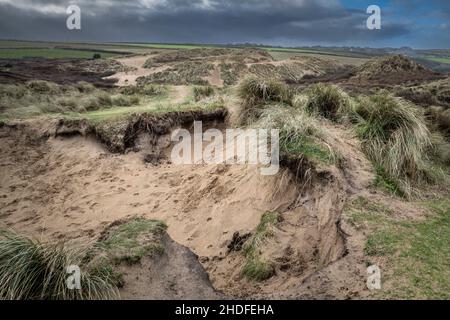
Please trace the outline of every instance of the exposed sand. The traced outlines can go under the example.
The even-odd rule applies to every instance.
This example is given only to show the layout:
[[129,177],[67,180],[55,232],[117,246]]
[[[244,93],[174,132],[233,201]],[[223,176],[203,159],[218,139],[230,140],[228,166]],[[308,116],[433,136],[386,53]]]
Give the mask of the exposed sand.
[[149,69],[143,67],[144,63],[152,56],[150,55],[134,55],[136,56],[114,59],[126,66],[133,68],[132,71],[123,72],[119,72],[105,79],[112,78],[119,80],[115,85],[122,86],[136,85],[136,79],[143,76],[147,76],[151,74],[165,70],[169,66],[164,66],[156,68]]
[[220,88],[224,86],[224,83],[222,79],[221,78],[221,74],[219,64],[218,62],[214,63],[214,68],[210,76],[205,78],[205,80],[206,80],[212,85]]
[[179,85],[177,86],[173,86],[173,93],[172,102],[176,104],[180,104],[184,102],[186,102],[187,98],[191,95],[191,92],[192,88],[188,86],[183,85]]
[[214,165],[200,165],[190,166],[165,164],[158,166],[143,163],[143,154],[113,155],[104,150],[96,141],[79,137],[51,139],[38,146],[21,145],[15,140],[5,136],[1,140],[2,146],[8,146],[1,156],[0,218],[2,223],[21,231],[35,235],[43,234],[52,238],[94,239],[109,222],[128,217],[139,216],[165,220],[169,226],[168,233],[176,241],[187,246],[200,256],[212,256],[224,254],[227,242],[235,231],[249,232],[255,228],[264,212],[287,206],[292,199],[286,195],[273,199],[274,188],[279,177],[261,176],[257,167]]
[[[201,258],[216,288],[234,296],[269,296],[279,289],[289,297],[297,296],[293,288],[308,276],[340,258],[345,250],[345,245],[337,227],[344,198],[339,180],[301,191],[290,172],[284,171],[274,176],[262,176],[257,166],[237,165],[182,165],[162,164],[155,166],[143,162],[144,153],[110,154],[94,139],[78,137],[53,138],[33,142],[18,130],[2,129],[0,137],[0,142],[4,149],[0,158],[1,177],[0,196],[0,222],[25,234],[46,238],[82,241],[94,241],[109,224],[118,220],[137,216],[163,220],[169,225],[168,234],[177,242],[188,247]],[[283,212],[283,221],[276,230],[272,239],[264,248],[264,255],[275,259],[279,266],[278,275],[262,285],[243,279],[240,271],[244,262],[242,252],[229,253],[227,247],[235,232],[242,234],[253,232],[265,212]]]

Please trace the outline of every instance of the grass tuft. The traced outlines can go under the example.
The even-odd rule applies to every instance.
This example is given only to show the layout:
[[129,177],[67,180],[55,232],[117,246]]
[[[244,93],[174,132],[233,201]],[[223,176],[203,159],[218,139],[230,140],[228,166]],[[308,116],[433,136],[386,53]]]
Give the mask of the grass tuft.
[[286,85],[278,81],[270,79],[264,79],[253,76],[249,76],[241,82],[238,89],[238,93],[243,102],[240,112],[240,118],[242,123],[248,123],[255,119],[259,118],[261,110],[265,104],[274,102],[283,103],[290,102],[292,94]]
[[360,98],[357,113],[362,119],[357,130],[362,141],[363,150],[370,160],[374,161],[377,167],[382,168],[382,175],[392,181],[405,196],[410,197],[412,193],[412,183],[417,183],[427,177],[426,166],[426,150],[431,146],[430,133],[421,114],[415,107],[403,100],[393,97],[384,91],[370,97]]
[[311,112],[319,115],[331,120],[336,121],[351,114],[352,112],[351,104],[349,96],[339,88],[333,85],[315,84],[306,91],[307,98],[306,105],[306,109]]
[[214,95],[214,89],[213,87],[208,85],[209,86],[196,86],[193,88],[194,96],[195,101],[198,101],[206,97],[210,97],[210,96]]
[[97,250],[106,253],[107,258],[111,260],[115,263],[125,262],[129,264],[134,264],[139,262],[145,255],[160,254],[164,253],[164,247],[161,242],[162,233],[166,230],[167,226],[163,222],[156,220],[150,220],[141,218],[137,218],[110,230],[108,234],[97,244]]
[[[84,256],[81,252],[69,248],[62,243],[53,244],[45,243],[22,236],[9,230],[0,229],[0,299],[6,299],[17,300],[21,299],[32,300],[37,299],[41,300],[54,299],[107,299],[119,297],[113,274],[104,267],[98,267],[92,268],[82,260]],[[65,269],[71,265],[78,265],[81,270],[81,290],[69,290],[65,282],[69,276]]]
[[267,261],[260,255],[259,248],[264,245],[268,238],[272,236],[273,234],[272,228],[276,225],[280,218],[279,213],[268,212],[263,214],[260,222],[255,232],[245,244],[243,249],[246,259],[246,261],[242,271],[243,275],[252,280],[262,281],[272,277],[275,271],[271,262]]
[[261,112],[260,119],[256,124],[257,127],[264,128],[270,128],[279,129],[279,133],[280,151],[285,152],[291,155],[303,155],[312,160],[316,160],[325,164],[337,164],[341,158],[323,141],[324,132],[316,118],[315,118],[303,109],[277,105],[271,105],[265,107]]

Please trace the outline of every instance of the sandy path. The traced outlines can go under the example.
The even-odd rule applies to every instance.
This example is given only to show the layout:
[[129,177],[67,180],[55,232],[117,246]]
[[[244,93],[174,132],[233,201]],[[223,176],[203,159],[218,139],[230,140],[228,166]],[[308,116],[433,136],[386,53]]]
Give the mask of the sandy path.
[[211,85],[218,87],[220,87],[220,88],[224,86],[224,83],[222,79],[221,78],[220,68],[218,63],[214,63],[214,68],[210,76],[205,78]]
[[136,79],[142,76],[147,76],[154,73],[162,71],[168,67],[166,66],[155,68],[150,69],[142,67],[147,60],[153,56],[149,55],[136,55],[136,56],[121,58],[116,60],[126,66],[133,68],[133,71],[119,72],[107,78],[113,78],[118,79],[117,85],[121,86],[136,85]]
[[175,104],[180,104],[186,102],[186,101],[191,94],[191,87],[183,85],[179,85],[177,86],[173,86],[173,95],[174,95],[171,101]]

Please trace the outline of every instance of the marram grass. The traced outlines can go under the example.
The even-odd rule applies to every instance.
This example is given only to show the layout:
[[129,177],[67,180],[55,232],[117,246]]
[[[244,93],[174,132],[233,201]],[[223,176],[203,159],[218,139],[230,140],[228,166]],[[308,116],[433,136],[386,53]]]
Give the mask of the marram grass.
[[[0,299],[11,300],[61,300],[84,299],[113,299],[118,297],[118,290],[115,284],[115,278],[111,269],[104,267],[89,267],[87,262],[83,260],[84,255],[78,250],[69,249],[64,243],[46,243],[28,238],[6,229],[0,229]],[[65,269],[71,265],[78,265],[81,270],[81,289],[70,290],[65,282],[69,276]]]
[[395,182],[406,196],[412,196],[412,185],[427,179],[427,151],[431,144],[431,135],[419,110],[406,101],[394,97],[385,92],[381,92],[373,96],[360,98],[357,112],[361,119],[358,130],[362,143],[363,150],[369,158],[378,166],[382,167],[386,175]]

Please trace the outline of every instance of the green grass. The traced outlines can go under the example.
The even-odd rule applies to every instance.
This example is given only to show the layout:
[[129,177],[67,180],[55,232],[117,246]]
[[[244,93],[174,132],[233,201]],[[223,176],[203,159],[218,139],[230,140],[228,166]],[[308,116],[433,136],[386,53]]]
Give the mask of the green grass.
[[321,144],[320,144],[315,141],[310,137],[305,137],[295,140],[291,140],[281,141],[280,149],[292,155],[305,155],[308,159],[313,160],[329,165],[338,164],[340,158],[329,148],[327,148]]
[[145,256],[156,254],[162,254],[164,251],[164,247],[161,241],[161,236],[168,226],[164,223],[157,220],[150,220],[141,218],[137,218],[112,229],[106,237],[106,238],[97,244],[96,249],[106,253],[107,258],[116,263],[124,262],[128,264],[134,264],[139,262]]
[[212,48],[217,47],[219,46],[209,45],[185,44],[167,44],[147,43],[120,43],[124,45],[129,45],[142,47],[154,49],[167,49],[172,50],[187,49],[191,49]]
[[450,291],[450,252],[449,248],[450,238],[450,203],[448,199],[435,200],[418,203],[430,209],[430,215],[423,220],[417,221],[412,221],[396,218],[395,212],[384,206],[370,201],[364,198],[358,198],[345,210],[351,224],[359,228],[368,227],[370,231],[365,246],[364,251],[368,258],[372,260],[378,257],[383,257],[387,262],[383,280],[388,285],[380,292],[376,294],[381,298],[396,299],[448,299]]
[[71,114],[66,114],[67,117],[74,118],[85,118],[92,121],[99,121],[120,119],[132,114],[147,113],[151,113],[157,115],[171,112],[194,111],[201,110],[208,111],[212,111],[223,108],[223,102],[219,99],[206,102],[200,102],[190,101],[183,103],[176,104],[166,100],[154,99],[137,106],[127,107],[114,107],[106,109],[78,114],[75,113]]
[[441,63],[450,64],[450,57],[439,57],[427,55],[421,57],[424,58],[424,59],[432,61]]
[[262,281],[271,277],[274,273],[274,268],[271,262],[264,259],[260,253],[260,249],[272,235],[272,229],[277,223],[279,219],[279,214],[274,212],[267,212],[262,215],[261,220],[254,234],[248,239],[243,248],[246,260],[245,264],[242,271],[242,274],[251,280]]
[[73,50],[68,49],[64,49],[34,48],[21,48],[17,49],[0,49],[0,58],[13,59],[18,59],[26,57],[58,58],[79,58],[88,59],[93,58],[93,54],[100,54],[102,58],[108,58],[117,56],[117,54],[110,53],[97,51]]
[[208,85],[209,86],[194,86],[193,91],[194,98],[197,102],[198,101],[204,98],[214,95],[214,89],[213,87]]
[[370,225],[376,225],[377,227],[381,227],[386,224],[387,218],[391,217],[395,214],[391,209],[382,204],[373,202],[362,196],[359,196],[350,203],[346,205],[345,210],[348,221],[352,226],[359,230],[366,228]]
[[54,83],[43,81],[32,81],[24,85],[0,85],[0,119],[7,119],[30,118],[45,115],[74,119],[82,118],[94,121],[121,119],[135,113],[150,113],[161,114],[169,112],[199,110],[212,111],[223,107],[223,100],[219,97],[212,97],[197,103],[192,97],[183,103],[173,103],[172,98],[176,94],[170,87],[155,85],[147,85],[140,87],[130,87],[108,90],[99,89],[87,83],[78,83],[74,85],[58,85]]
[[385,190],[394,195],[403,196],[404,196],[404,194],[399,186],[395,180],[392,180],[386,172],[386,170],[381,166],[376,164],[374,165],[375,169],[376,175],[375,174],[374,186]]

